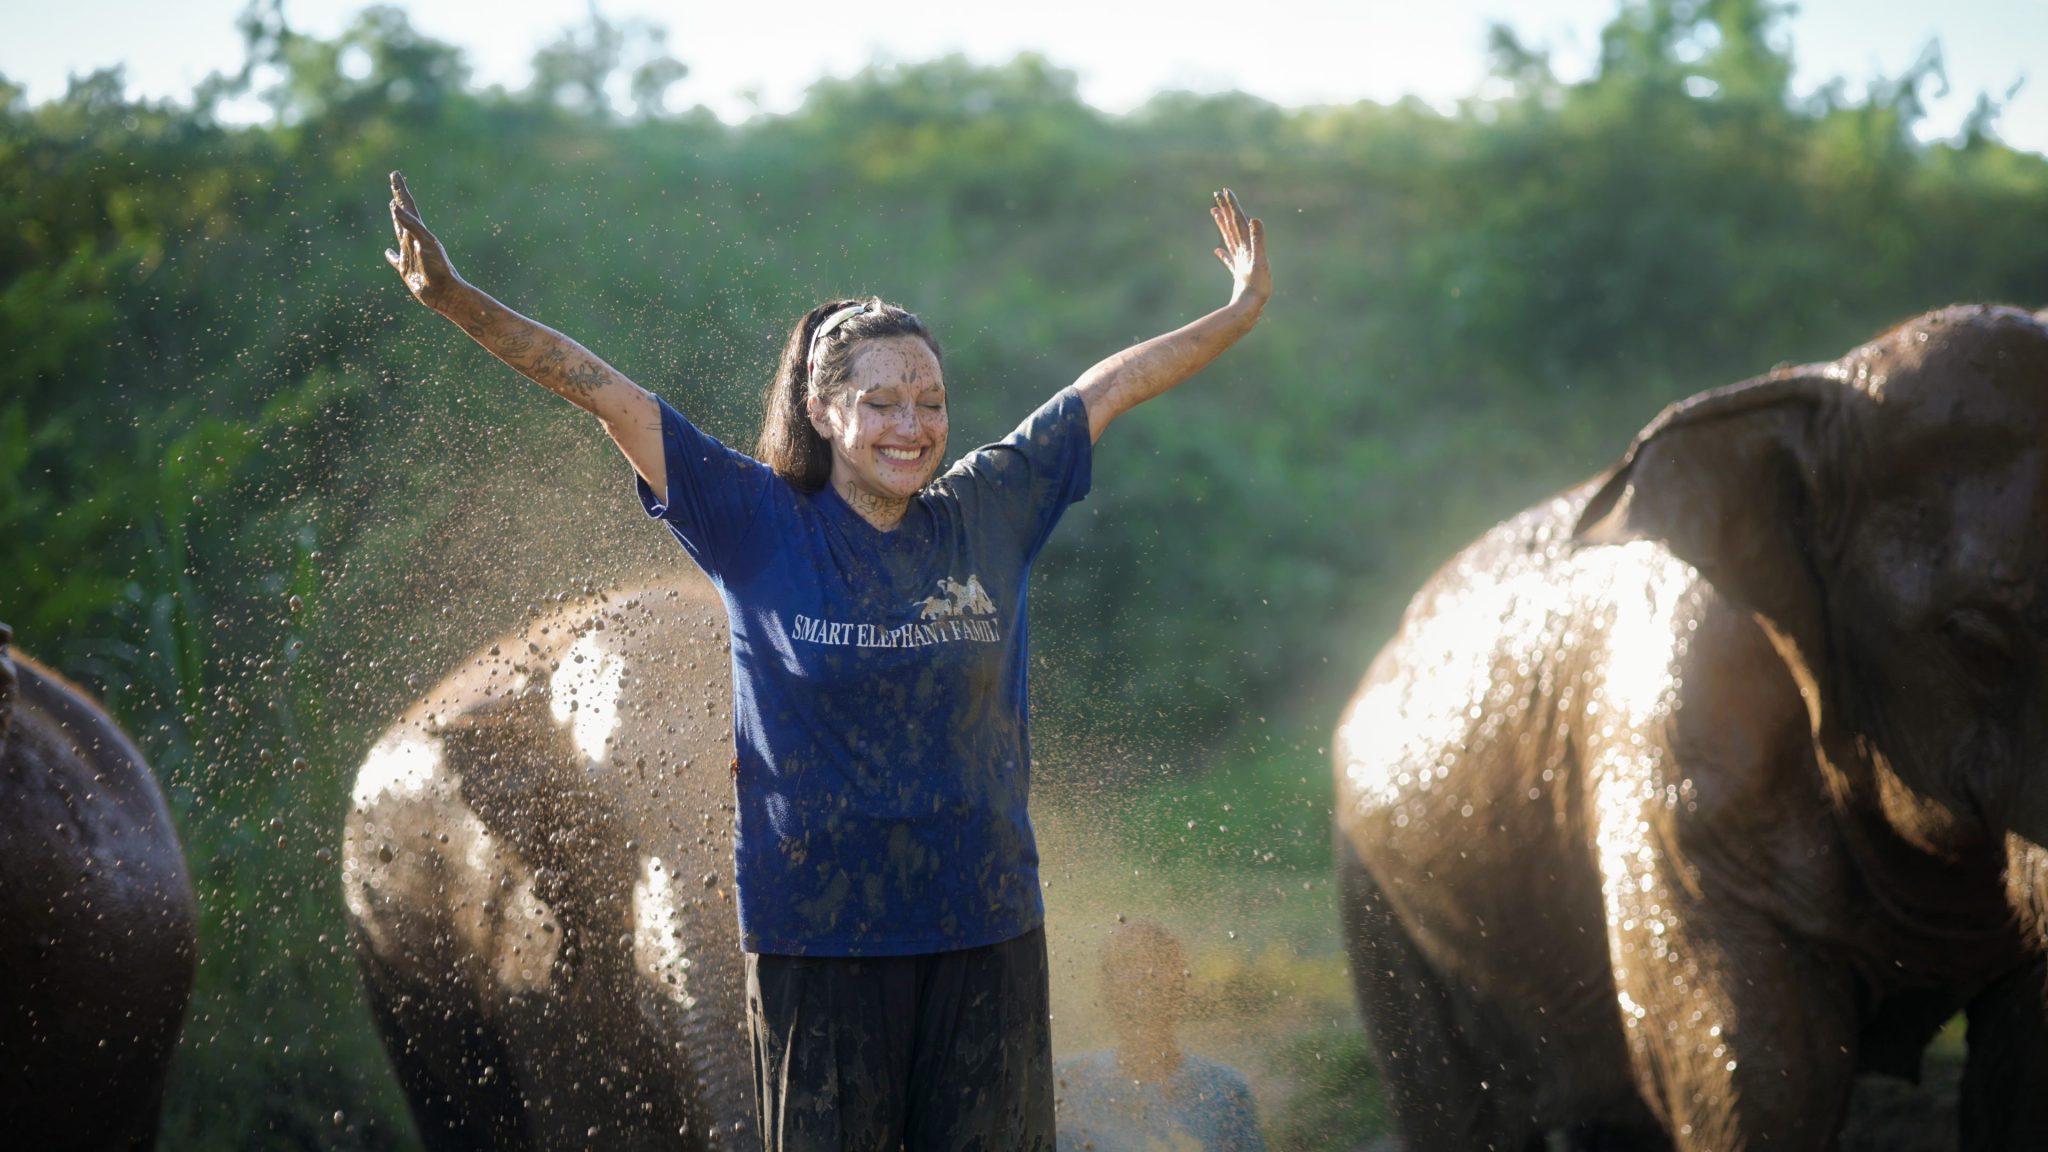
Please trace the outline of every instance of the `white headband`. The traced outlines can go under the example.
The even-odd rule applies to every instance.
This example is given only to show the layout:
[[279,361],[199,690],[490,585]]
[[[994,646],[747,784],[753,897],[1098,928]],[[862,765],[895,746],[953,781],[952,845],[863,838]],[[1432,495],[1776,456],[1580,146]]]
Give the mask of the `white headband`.
[[864,313],[869,309],[866,302],[856,302],[836,310],[817,326],[810,340],[806,360],[807,384],[815,374],[816,362],[821,342],[839,325],[847,320]]

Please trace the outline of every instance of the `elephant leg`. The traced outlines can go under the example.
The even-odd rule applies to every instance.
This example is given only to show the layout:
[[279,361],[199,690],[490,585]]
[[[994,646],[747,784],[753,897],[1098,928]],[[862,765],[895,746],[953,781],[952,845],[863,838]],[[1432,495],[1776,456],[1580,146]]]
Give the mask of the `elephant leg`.
[[1864,1023],[1858,1045],[1858,1072],[1890,1077],[1916,1085],[1921,1084],[1926,1048],[1943,1026],[1967,1005],[1963,995],[1946,991],[1920,991],[1893,996],[1877,1005],[1875,1013]]
[[452,980],[406,980],[360,950],[363,985],[377,1029],[411,1109],[423,1145],[431,1152],[520,1152],[531,1147],[524,1125],[525,1103],[513,1072],[513,1056],[503,1038],[473,999],[459,991]]
[[134,1111],[124,1124],[118,1143],[109,1146],[125,1147],[130,1152],[150,1152],[157,1147],[165,1095],[163,1077],[159,1076],[155,1085],[138,1101]]
[[1838,1147],[1838,1135],[1854,1085],[1858,1006],[1850,973],[1820,959],[1803,941],[1785,936],[1761,917],[1736,909],[1692,907],[1675,911],[1668,902],[1656,917],[1626,917],[1610,931],[1610,946],[1631,1058],[1641,1093],[1661,1117],[1677,1150],[1688,1152],[1760,1147],[1831,1152]]
[[2048,1148],[2048,1075],[2048,1015],[2044,1015],[2044,989],[2048,989],[2048,964],[2037,962],[1988,986],[1967,1007],[1967,1054],[1959,1101],[1960,1147],[1966,1152]]
[[1339,834],[1338,848],[1343,920],[1350,947],[1353,982],[1391,1108],[1408,1152],[1491,1150],[1498,1152],[1540,1152],[1545,1141],[1524,1109],[1502,1106],[1506,1077],[1496,1061],[1487,1061],[1472,1041],[1478,1015],[1464,996],[1446,985],[1428,963],[1385,898],[1380,887]]

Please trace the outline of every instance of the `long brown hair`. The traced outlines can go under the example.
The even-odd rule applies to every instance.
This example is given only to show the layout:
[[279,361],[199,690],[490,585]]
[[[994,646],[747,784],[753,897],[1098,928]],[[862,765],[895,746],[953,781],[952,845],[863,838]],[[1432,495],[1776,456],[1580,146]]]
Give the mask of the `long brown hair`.
[[[776,376],[764,394],[762,427],[753,455],[792,485],[806,492],[817,492],[829,482],[832,458],[830,446],[808,420],[807,400],[812,394],[829,403],[838,400],[846,388],[853,349],[863,340],[889,336],[918,336],[943,363],[937,340],[915,314],[875,297],[838,299],[822,303],[805,314],[790,332]],[[856,304],[866,309],[832,327],[817,344],[815,364],[810,363],[813,334],[833,314]]]

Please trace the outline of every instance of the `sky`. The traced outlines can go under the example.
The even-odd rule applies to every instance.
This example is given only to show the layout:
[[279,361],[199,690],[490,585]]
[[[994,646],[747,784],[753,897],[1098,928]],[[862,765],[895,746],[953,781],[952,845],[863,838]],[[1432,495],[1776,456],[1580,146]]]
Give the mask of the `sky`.
[[[1125,112],[1161,89],[1243,90],[1289,106],[1418,97],[1443,108],[1479,91],[1485,77],[1485,32],[1494,21],[1511,25],[1526,43],[1547,47],[1560,76],[1578,80],[1590,72],[1600,29],[1618,8],[1618,0],[1262,0],[1228,4],[1202,0],[886,0],[737,0],[603,0],[598,8],[614,22],[642,17],[669,29],[670,51],[692,70],[670,94],[671,108],[703,104],[728,120],[791,110],[819,75],[847,75],[873,60],[916,61],[955,51],[987,63],[1035,50],[1079,75],[1083,97],[1108,112]],[[2048,154],[2048,0],[1805,0],[1784,27],[1796,54],[1795,92],[1805,94],[1838,77],[1857,95],[1872,79],[1898,76],[1938,39],[1950,82],[1950,93],[1933,101],[1922,136],[1953,135],[1981,92],[1999,100],[2020,83],[1998,125],[1999,135],[2014,146]],[[49,5],[0,0],[0,72],[39,102],[62,94],[68,76],[121,64],[133,95],[184,98],[208,73],[238,68],[243,48],[233,23],[246,0],[75,0]],[[462,47],[478,81],[522,88],[533,49],[586,18],[586,0],[411,0],[403,5],[420,31]],[[365,5],[363,0],[285,0],[285,17],[297,30],[331,38]]]

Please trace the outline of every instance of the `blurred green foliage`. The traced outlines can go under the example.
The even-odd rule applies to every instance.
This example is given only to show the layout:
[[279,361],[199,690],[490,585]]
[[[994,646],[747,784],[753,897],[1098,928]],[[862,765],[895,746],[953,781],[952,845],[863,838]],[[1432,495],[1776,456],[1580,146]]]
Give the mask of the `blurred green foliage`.
[[[1095,494],[1072,513],[1038,568],[1039,728],[1047,777],[1089,778],[1105,764],[1160,764],[1143,783],[1317,742],[1419,580],[1482,527],[1603,466],[1665,401],[1790,360],[1832,357],[1903,316],[1961,299],[2048,303],[2048,160],[2000,145],[1989,104],[1957,141],[1917,143],[1918,92],[1938,78],[1938,57],[1854,100],[1837,88],[1797,100],[1768,0],[1624,0],[1591,80],[1563,84],[1539,52],[1500,28],[1487,90],[1447,114],[1413,103],[1284,109],[1242,95],[1163,94],[1126,117],[1090,109],[1069,73],[1030,55],[993,68],[947,58],[819,82],[798,112],[732,126],[664,103],[682,69],[654,28],[594,23],[543,47],[531,90],[477,90],[457,53],[378,7],[331,43],[294,33],[272,7],[250,9],[248,68],[203,84],[189,104],[128,101],[117,73],[94,73],[39,107],[0,80],[0,436],[0,609],[21,645],[98,689],[153,758],[171,793],[204,903],[202,985],[175,1077],[167,1147],[410,1147],[412,1138],[355,994],[333,863],[352,770],[376,729],[457,658],[533,603],[647,561],[685,562],[638,518],[601,436],[412,303],[385,265],[385,171],[401,167],[464,273],[508,302],[576,335],[727,441],[745,446],[786,325],[820,297],[875,290],[920,310],[947,342],[957,447],[992,438],[1098,358],[1222,303],[1228,283],[1211,258],[1206,193],[1228,183],[1268,222],[1278,293],[1261,329],[1187,389],[1122,421],[1100,447]],[[1249,832],[1326,802],[1320,781],[1243,821]],[[254,94],[269,104],[265,124],[225,123],[224,102]],[[599,94],[622,76],[637,110],[622,116]],[[1320,858],[1289,843],[1271,865]]]
[[1361,1148],[1367,1138],[1387,1131],[1388,1123],[1377,1070],[1364,1034],[1354,1029],[1315,1029],[1291,1040],[1281,1064],[1299,1092],[1287,1111],[1262,1122],[1272,1152],[1322,1152],[1331,1148]]

